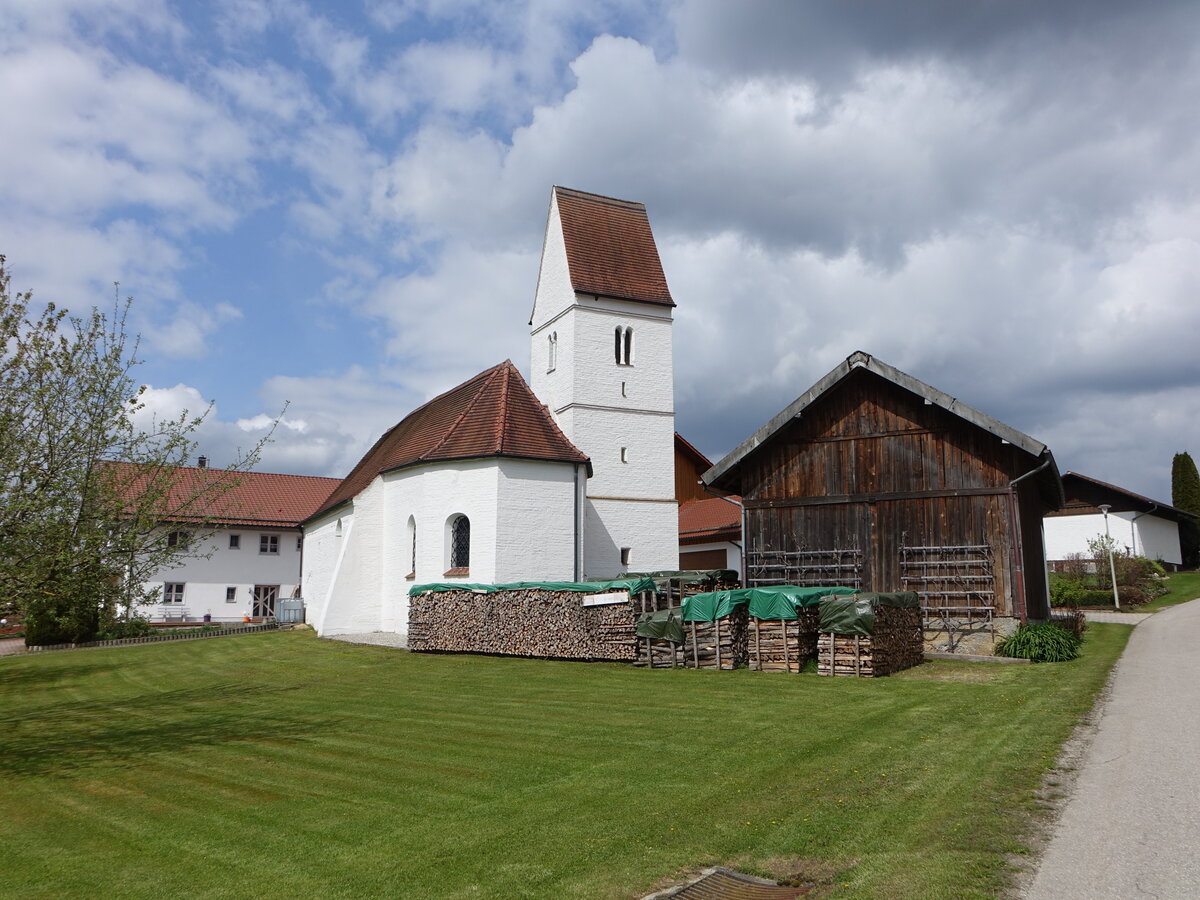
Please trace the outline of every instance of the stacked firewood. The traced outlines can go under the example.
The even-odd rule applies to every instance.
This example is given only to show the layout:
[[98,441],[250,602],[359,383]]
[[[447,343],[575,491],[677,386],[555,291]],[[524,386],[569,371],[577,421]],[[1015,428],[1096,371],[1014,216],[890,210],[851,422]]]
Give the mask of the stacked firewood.
[[666,640],[647,638],[637,638],[637,656],[635,665],[644,667],[648,666],[652,668],[673,668],[685,665],[685,657],[682,646]]
[[636,615],[633,602],[587,607],[581,605],[586,593],[537,589],[522,589],[483,593],[461,590],[427,593],[410,598],[408,641],[411,650],[466,652],[548,658],[627,661],[636,659]]
[[798,616],[797,620],[760,620],[752,617],[749,623],[749,668],[762,671],[784,671],[798,673],[816,654],[818,627],[818,612],[816,606],[797,609]]
[[748,613],[745,605],[739,605],[726,617],[710,622],[684,622],[685,641],[682,653],[685,666],[697,668],[720,669],[732,669],[747,665],[748,658]]
[[900,608],[882,605],[875,607],[873,634],[869,636],[820,633],[817,642],[818,675],[871,677],[883,676],[918,665],[923,661],[923,640],[920,608]]

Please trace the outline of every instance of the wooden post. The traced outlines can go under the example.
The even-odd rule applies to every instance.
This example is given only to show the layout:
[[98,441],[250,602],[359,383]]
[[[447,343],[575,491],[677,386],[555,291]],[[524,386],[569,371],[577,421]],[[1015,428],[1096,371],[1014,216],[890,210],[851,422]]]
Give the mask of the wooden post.
[[715,639],[716,669],[719,670],[722,668],[722,664],[720,640],[720,619],[714,620]]
[[691,628],[693,647],[693,655],[694,667],[698,669],[699,668],[698,661],[698,652],[696,626],[695,621],[691,621]]
[[763,663],[761,651],[760,630],[760,625],[759,621],[756,617],[754,620],[755,634],[755,641],[756,655],[758,663],[758,670],[763,672]]
[[787,620],[781,619],[783,642],[783,646],[785,666],[785,671],[789,673],[791,672],[790,663],[790,656],[788,646],[788,641]]

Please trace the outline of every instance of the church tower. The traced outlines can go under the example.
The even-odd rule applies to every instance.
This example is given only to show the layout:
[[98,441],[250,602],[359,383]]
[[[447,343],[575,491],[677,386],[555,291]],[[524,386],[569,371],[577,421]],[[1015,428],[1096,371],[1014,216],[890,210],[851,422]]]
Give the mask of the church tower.
[[609,578],[626,571],[642,572],[678,568],[678,509],[674,494],[674,414],[671,298],[644,205],[555,186],[552,192],[531,324],[531,386],[571,442],[589,457],[594,471],[578,497],[583,537],[582,578],[589,580]]

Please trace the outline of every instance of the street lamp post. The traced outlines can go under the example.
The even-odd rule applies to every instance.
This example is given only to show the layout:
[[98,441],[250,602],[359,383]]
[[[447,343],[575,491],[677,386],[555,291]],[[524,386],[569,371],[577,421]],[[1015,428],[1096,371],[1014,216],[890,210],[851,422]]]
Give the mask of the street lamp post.
[[1106,540],[1106,545],[1109,561],[1111,582],[1115,609],[1120,611],[1120,605],[1113,553],[1113,543],[1109,531],[1108,515],[1111,505],[1102,503],[1099,507],[1104,517]]

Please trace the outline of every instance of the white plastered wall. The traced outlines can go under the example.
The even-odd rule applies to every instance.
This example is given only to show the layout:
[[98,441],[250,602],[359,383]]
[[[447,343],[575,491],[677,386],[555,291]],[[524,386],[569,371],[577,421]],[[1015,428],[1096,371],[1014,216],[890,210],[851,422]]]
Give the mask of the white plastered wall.
[[[1182,562],[1177,523],[1151,515],[1140,515],[1131,512],[1109,513],[1108,530],[1119,547],[1127,548],[1135,554],[1177,565]],[[1104,515],[1085,514],[1081,515],[1048,517],[1043,520],[1047,560],[1062,560],[1075,553],[1089,554],[1088,541],[1105,535]]]
[[[492,583],[525,580],[571,580],[574,568],[575,465],[570,464],[492,458],[427,464],[385,473],[355,498],[350,523],[343,512],[343,537],[333,537],[337,515],[328,516],[310,526],[311,555],[306,561],[306,590],[310,596],[310,619],[322,635],[382,631],[408,632],[408,590],[415,584],[438,582],[471,582]],[[470,520],[470,566],[466,575],[449,575],[449,520],[463,514]],[[416,530],[416,556],[414,569],[411,518]]]
[[[184,583],[183,603],[157,604],[141,607],[140,613],[157,622],[186,609],[188,620],[200,620],[206,614],[215,622],[234,622],[252,614],[252,593],[255,585],[277,585],[280,599],[291,596],[300,578],[301,551],[297,549],[297,540],[301,535],[300,529],[265,528],[255,529],[238,526],[218,529],[195,537],[197,556],[180,559],[180,566],[159,570],[156,579],[144,584],[161,598],[164,583]],[[275,535],[278,539],[278,554],[260,553],[260,535]],[[238,535],[240,547],[230,549],[230,535]],[[226,602],[227,588],[235,588],[235,601]]]
[[[731,542],[723,541],[719,542],[710,542],[695,544],[680,544],[678,548],[679,554],[719,550],[724,552],[726,559],[725,568],[736,571],[740,581],[741,577],[741,551],[739,546]],[[680,568],[688,568],[681,565]]]

